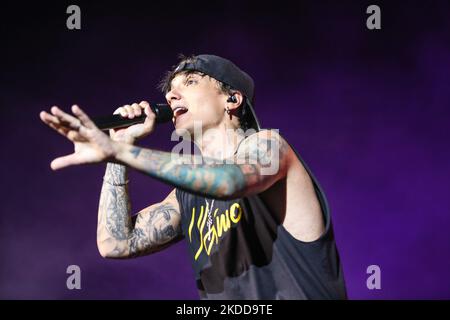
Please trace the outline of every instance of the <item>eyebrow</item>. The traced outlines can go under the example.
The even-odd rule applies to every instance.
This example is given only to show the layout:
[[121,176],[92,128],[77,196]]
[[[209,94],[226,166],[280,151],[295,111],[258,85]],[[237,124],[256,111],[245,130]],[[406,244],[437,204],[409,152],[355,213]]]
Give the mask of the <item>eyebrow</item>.
[[190,77],[200,77],[202,76],[198,73],[192,72],[194,73],[184,74],[185,79],[188,79]]
[[203,75],[195,71],[188,73],[182,73],[174,77],[169,84],[168,89],[168,91],[170,91],[172,87],[173,80],[178,77],[183,77],[181,81],[184,83],[185,81],[191,77],[204,78],[202,77],[206,75]]

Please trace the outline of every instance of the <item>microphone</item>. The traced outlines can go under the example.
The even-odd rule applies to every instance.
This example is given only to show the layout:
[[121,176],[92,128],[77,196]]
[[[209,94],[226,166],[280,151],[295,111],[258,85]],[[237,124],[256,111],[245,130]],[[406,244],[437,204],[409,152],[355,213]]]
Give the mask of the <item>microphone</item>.
[[[146,118],[146,114],[142,110],[143,114],[137,117],[136,116],[132,119],[122,117],[120,114],[116,114],[107,116],[95,117],[92,120],[98,128],[104,131],[105,130],[131,126],[132,125],[140,123],[144,123]],[[155,123],[162,123],[171,121],[173,117],[173,112],[171,108],[168,104],[162,103],[158,103],[154,104],[150,103],[150,107],[156,116]]]

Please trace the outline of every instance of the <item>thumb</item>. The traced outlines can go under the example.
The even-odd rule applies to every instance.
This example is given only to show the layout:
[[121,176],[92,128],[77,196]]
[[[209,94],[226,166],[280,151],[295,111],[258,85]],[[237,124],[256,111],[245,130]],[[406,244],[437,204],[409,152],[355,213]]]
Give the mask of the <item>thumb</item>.
[[78,164],[83,163],[75,153],[72,154],[56,158],[50,163],[51,169],[55,171],[69,166]]
[[155,120],[156,116],[154,112],[152,110],[149,105],[147,105],[144,110],[145,113],[147,117],[146,118],[144,124],[146,126],[152,126]]
[[154,114],[152,110],[153,109],[151,109],[149,104],[147,104],[144,109],[144,113],[145,113],[147,117],[149,116],[153,113]]

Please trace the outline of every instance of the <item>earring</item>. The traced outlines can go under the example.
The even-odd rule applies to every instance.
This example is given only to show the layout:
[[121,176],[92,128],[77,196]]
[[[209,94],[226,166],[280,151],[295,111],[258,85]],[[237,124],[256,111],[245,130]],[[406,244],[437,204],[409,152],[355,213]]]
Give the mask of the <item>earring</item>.
[[230,119],[231,121],[232,119],[231,111],[227,106],[226,108],[226,113],[229,115]]

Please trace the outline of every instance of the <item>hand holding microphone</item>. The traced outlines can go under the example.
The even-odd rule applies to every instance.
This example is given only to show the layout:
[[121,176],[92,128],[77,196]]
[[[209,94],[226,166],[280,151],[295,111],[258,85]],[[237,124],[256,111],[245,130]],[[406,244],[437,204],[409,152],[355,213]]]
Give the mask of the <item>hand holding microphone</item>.
[[173,116],[172,110],[168,104],[154,104],[150,105],[147,101],[141,101],[139,104],[135,103],[123,106],[115,110],[112,116],[94,118],[93,121],[99,129],[104,130],[109,129],[110,136],[113,140],[131,143],[148,135],[153,131],[156,123],[160,123],[170,121]]

